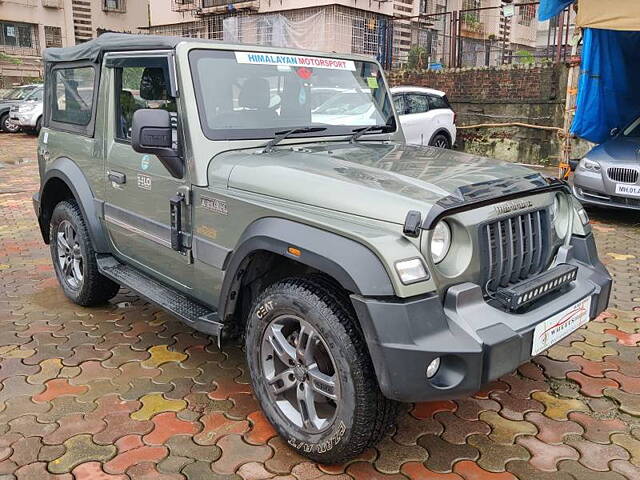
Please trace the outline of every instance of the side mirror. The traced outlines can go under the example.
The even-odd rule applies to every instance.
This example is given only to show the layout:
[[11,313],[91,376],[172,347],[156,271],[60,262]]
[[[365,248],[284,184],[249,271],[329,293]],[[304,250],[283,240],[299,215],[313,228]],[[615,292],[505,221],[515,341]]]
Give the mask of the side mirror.
[[140,109],[134,113],[132,122],[131,141],[132,147],[136,152],[156,155],[160,161],[174,178],[182,178],[184,174],[184,163],[176,150],[172,148],[172,130],[170,114],[167,111],[159,109]]
[[618,136],[619,132],[620,134],[620,129],[617,127],[613,127],[610,132],[610,136],[613,137]]

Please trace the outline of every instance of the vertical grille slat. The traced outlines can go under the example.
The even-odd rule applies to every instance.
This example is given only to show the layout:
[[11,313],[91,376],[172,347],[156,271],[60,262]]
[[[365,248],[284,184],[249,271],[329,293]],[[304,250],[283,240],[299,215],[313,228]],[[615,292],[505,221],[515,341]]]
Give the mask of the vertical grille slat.
[[479,238],[483,245],[486,255],[482,266],[483,284],[488,292],[492,292],[500,288],[525,279],[542,271],[549,256],[550,245],[547,237],[549,219],[546,210],[538,210],[498,220],[484,226]]
[[637,170],[632,168],[616,167],[611,167],[606,171],[610,179],[617,182],[623,183],[636,184],[640,176],[640,172]]
[[541,213],[542,212],[538,211],[533,213],[534,221],[534,237],[533,241],[535,246],[535,253],[534,257],[533,268],[530,274],[532,275],[540,272],[542,268],[541,262],[543,257],[542,244],[542,224]]
[[515,222],[515,236],[516,242],[515,259],[514,257],[515,262],[512,271],[511,282],[516,282],[521,278],[522,274],[522,268],[524,260],[524,245],[525,241],[523,233],[523,225],[524,219],[521,217],[516,217]]
[[533,234],[533,230],[532,215],[528,213],[524,215],[524,224],[525,228],[524,235],[525,253],[524,257],[523,264],[520,274],[520,278],[523,279],[527,277],[530,271],[533,260],[533,252],[531,240]]
[[511,218],[507,219],[505,224],[506,236],[506,259],[507,267],[504,276],[501,280],[501,285],[504,286],[508,285],[510,282],[513,274],[514,258],[514,244],[515,240],[513,230],[513,223]]
[[495,283],[494,281],[496,287],[501,284],[504,268],[504,247],[502,229],[502,225],[497,223],[496,228],[497,235],[496,240],[496,272]]
[[[494,267],[495,257],[493,248],[488,248],[488,274],[487,276],[488,280],[484,287],[487,289],[492,289],[493,285],[492,286],[492,281],[494,274],[495,269]],[[492,240],[492,235],[491,224],[486,229],[487,241],[487,245],[491,246]]]

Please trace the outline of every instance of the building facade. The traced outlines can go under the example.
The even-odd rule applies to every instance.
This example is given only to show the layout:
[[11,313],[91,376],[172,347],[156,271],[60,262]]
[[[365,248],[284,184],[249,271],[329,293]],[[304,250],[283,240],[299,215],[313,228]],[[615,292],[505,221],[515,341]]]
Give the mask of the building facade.
[[[248,0],[153,0],[151,4],[151,33],[196,37],[243,43],[288,47],[344,53],[358,53],[377,57],[383,64],[392,61],[394,0]],[[410,3],[414,0],[401,0]]]
[[89,40],[106,31],[131,32],[139,32],[149,25],[149,13],[148,0],[1,0],[0,5],[0,52],[4,55],[0,59],[0,84],[4,86],[31,82],[41,78],[43,72],[41,58],[44,49],[50,47],[66,47]]
[[420,16],[414,19],[413,27],[412,45],[418,45],[426,49],[431,62],[440,63],[446,66],[472,67],[491,66],[517,61],[521,57],[535,56],[538,46],[538,22],[536,17],[537,7],[533,2],[505,2],[501,0],[421,0],[419,10]]

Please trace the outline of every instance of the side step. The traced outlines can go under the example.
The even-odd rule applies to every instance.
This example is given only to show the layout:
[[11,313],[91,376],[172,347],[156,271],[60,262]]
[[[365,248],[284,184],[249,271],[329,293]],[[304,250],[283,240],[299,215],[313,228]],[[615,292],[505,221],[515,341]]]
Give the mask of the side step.
[[217,312],[192,300],[185,295],[164,285],[133,267],[123,264],[110,255],[97,255],[97,262],[98,268],[101,274],[117,283],[134,291],[142,297],[166,310],[194,329],[206,334],[216,336],[220,345],[224,326],[219,320]]

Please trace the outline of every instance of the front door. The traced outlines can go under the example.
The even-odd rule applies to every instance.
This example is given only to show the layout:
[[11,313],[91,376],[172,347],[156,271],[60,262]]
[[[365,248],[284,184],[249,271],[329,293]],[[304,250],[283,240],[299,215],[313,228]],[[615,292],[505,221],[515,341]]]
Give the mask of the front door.
[[[171,236],[170,200],[189,185],[187,173],[183,179],[175,179],[155,156],[135,152],[131,145],[132,118],[135,111],[144,108],[156,108],[168,110],[177,120],[176,99],[171,96],[169,68],[172,60],[168,55],[150,55],[143,57],[132,57],[126,54],[121,58],[109,56],[107,62],[112,94],[108,111],[110,119],[106,122],[109,132],[106,138],[106,188],[104,214],[111,241],[118,256],[127,262],[142,269],[165,283],[185,291],[191,288],[192,265],[190,255],[172,249]],[[189,229],[189,211],[183,207],[183,231]],[[178,136],[176,119],[174,137],[176,143]]]

